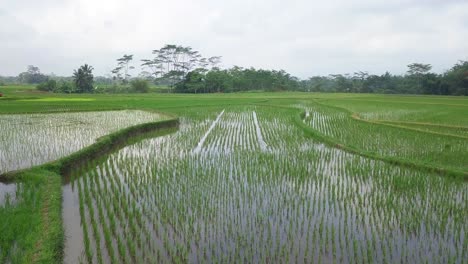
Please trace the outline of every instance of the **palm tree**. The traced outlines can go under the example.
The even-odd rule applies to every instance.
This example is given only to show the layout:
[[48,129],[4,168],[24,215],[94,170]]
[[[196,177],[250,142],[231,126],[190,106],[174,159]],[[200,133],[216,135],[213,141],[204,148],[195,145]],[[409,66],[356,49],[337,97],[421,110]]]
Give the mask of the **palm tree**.
[[93,72],[93,67],[86,64],[82,66],[79,69],[74,71],[73,77],[76,88],[77,93],[92,93],[94,89],[93,88],[93,77],[92,70]]

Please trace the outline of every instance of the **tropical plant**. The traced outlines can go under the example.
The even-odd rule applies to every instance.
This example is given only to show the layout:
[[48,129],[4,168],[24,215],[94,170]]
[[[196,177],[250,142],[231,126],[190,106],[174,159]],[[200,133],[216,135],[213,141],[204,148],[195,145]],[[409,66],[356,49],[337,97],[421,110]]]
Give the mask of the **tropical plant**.
[[82,66],[77,70],[75,70],[73,76],[73,80],[75,84],[77,93],[92,93],[94,90],[93,86],[94,78],[92,71],[95,69],[87,64],[86,64]]

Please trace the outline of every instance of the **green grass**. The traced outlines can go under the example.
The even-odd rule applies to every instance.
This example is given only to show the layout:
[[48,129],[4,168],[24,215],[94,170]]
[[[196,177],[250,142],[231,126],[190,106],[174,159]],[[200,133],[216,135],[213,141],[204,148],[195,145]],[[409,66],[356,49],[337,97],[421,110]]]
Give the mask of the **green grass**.
[[406,121],[426,123],[462,126],[468,127],[468,115],[465,114],[468,110],[468,98],[464,97],[434,96],[391,96],[375,95],[371,97],[345,98],[336,98],[320,100],[324,104],[341,107],[359,115],[366,119],[375,120],[400,121]]
[[21,102],[27,101],[42,102],[51,102],[60,101],[71,102],[73,101],[78,102],[93,101],[96,99],[92,98],[60,98],[55,97],[51,98],[43,98],[27,99],[23,99],[17,100]]
[[60,262],[62,258],[63,236],[61,209],[61,192],[62,178],[58,173],[38,168],[22,172],[16,175],[14,180],[22,184],[16,195],[22,199],[15,204],[0,207],[0,219],[2,219],[0,226],[0,262],[4,263],[8,260],[14,263],[56,263]]
[[468,155],[466,151],[468,148],[468,138],[456,137],[445,135],[441,133],[431,133],[423,130],[407,129],[392,125],[392,126],[379,123],[363,121],[352,117],[352,113],[344,109],[328,106],[324,104],[311,103],[306,109],[313,114],[304,120],[312,129],[333,144],[340,145],[344,149],[351,150],[355,153],[367,156],[383,158],[390,161],[404,163],[410,163],[416,166],[426,167],[430,167],[436,170],[446,170],[454,173],[448,173],[462,175],[468,171],[468,165],[466,162]]

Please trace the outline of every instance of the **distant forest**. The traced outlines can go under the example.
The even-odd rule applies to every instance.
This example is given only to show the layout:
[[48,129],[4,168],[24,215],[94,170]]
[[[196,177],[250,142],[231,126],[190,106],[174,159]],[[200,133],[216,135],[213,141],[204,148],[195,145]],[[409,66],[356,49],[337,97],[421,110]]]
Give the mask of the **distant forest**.
[[244,68],[237,66],[226,69],[219,68],[221,57],[217,56],[205,58],[198,52],[189,47],[174,45],[167,45],[160,49],[152,51],[153,58],[140,60],[141,71],[136,76],[132,74],[135,70],[133,55],[125,55],[117,60],[115,69],[106,76],[93,77],[92,72],[92,66],[84,65],[75,71],[71,77],[63,77],[42,74],[38,67],[30,65],[25,72],[13,77],[6,77],[0,76],[0,85],[17,84],[36,84],[39,90],[54,92],[71,93],[107,93],[148,92],[151,84],[167,87],[166,91],[180,93],[221,93],[255,91],[292,91],[315,92],[366,93],[411,94],[456,95],[468,95],[468,61],[460,61],[447,71],[441,74],[431,73],[431,64],[414,63],[407,65],[408,71],[403,75],[394,75],[388,72],[381,75],[374,75],[364,71],[359,71],[352,74],[331,74],[327,76],[315,76],[302,80],[282,70],[270,70],[250,68]]

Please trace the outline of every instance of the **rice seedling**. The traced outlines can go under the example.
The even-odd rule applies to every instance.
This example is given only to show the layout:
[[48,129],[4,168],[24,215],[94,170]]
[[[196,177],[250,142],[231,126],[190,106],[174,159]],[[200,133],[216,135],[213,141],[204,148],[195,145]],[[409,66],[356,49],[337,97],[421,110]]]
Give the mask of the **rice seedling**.
[[[421,263],[465,263],[467,258],[466,224],[468,195],[466,182],[448,177],[439,177],[439,173],[391,164],[371,157],[398,159],[466,173],[466,119],[462,100],[453,104],[446,99],[390,97],[364,96],[345,96],[284,94],[282,99],[275,94],[260,97],[237,95],[185,100],[183,96],[171,95],[163,99],[140,97],[136,100],[115,99],[97,96],[92,103],[55,100],[43,102],[45,110],[64,111],[126,107],[145,109],[162,108],[181,117],[178,133],[140,141],[101,158],[97,158],[72,169],[71,181],[63,187],[62,213],[65,230],[65,262],[89,263],[231,262],[378,263],[412,262]],[[68,155],[92,143],[99,137],[131,125],[168,118],[143,111],[116,111],[118,112],[2,115],[0,124],[5,133],[0,136],[0,173],[46,162]],[[60,217],[59,197],[60,177],[54,172],[36,170],[34,175],[21,176],[14,184],[0,184],[0,262],[52,262],[58,258],[36,247],[45,241],[63,241],[50,226]],[[10,106],[24,105],[22,112],[42,110],[40,101],[5,101],[0,110],[11,112]],[[40,235],[56,234],[43,240]],[[305,112],[301,121],[298,108]],[[321,98],[318,104],[312,97]],[[51,215],[47,219],[41,211]]]
[[[175,134],[146,140],[124,148],[110,155],[103,161],[82,172],[74,181],[86,183],[83,193],[73,192],[78,197],[84,197],[85,210],[95,212],[81,218],[93,231],[90,238],[96,246],[104,240],[113,242],[99,248],[103,255],[115,256],[115,262],[231,262],[235,261],[258,262],[385,262],[448,262],[463,263],[466,259],[466,243],[468,191],[466,184],[415,169],[405,168],[358,156],[325,146],[305,137],[302,130],[293,124],[291,116],[297,111],[293,109],[273,109],[263,106],[232,106],[179,113],[182,117],[181,129]],[[316,128],[328,132],[326,121],[317,121]],[[333,120],[334,117],[323,116],[319,120]],[[310,112],[311,118],[317,118],[317,114]]]
[[0,134],[0,174],[14,170],[23,169],[61,158],[94,143],[98,138],[126,127],[143,123],[152,122],[169,118],[160,114],[150,112],[130,110],[116,111],[73,113],[41,114],[27,114],[3,115],[0,119],[0,126],[3,130]]
[[[462,135],[456,136],[449,134],[451,132],[439,133],[427,133],[428,130],[420,129],[405,129],[400,126],[393,125],[389,126],[389,122],[364,122],[353,117],[349,111],[323,104],[308,104],[307,106],[303,106],[309,114],[304,118],[304,122],[320,134],[328,138],[337,145],[346,146],[358,151],[373,155],[401,160],[407,160],[419,164],[428,165],[435,168],[444,168],[460,172],[464,172],[468,171],[467,159],[468,139]],[[364,119],[372,120],[368,112]],[[464,131],[465,128],[459,128]]]

